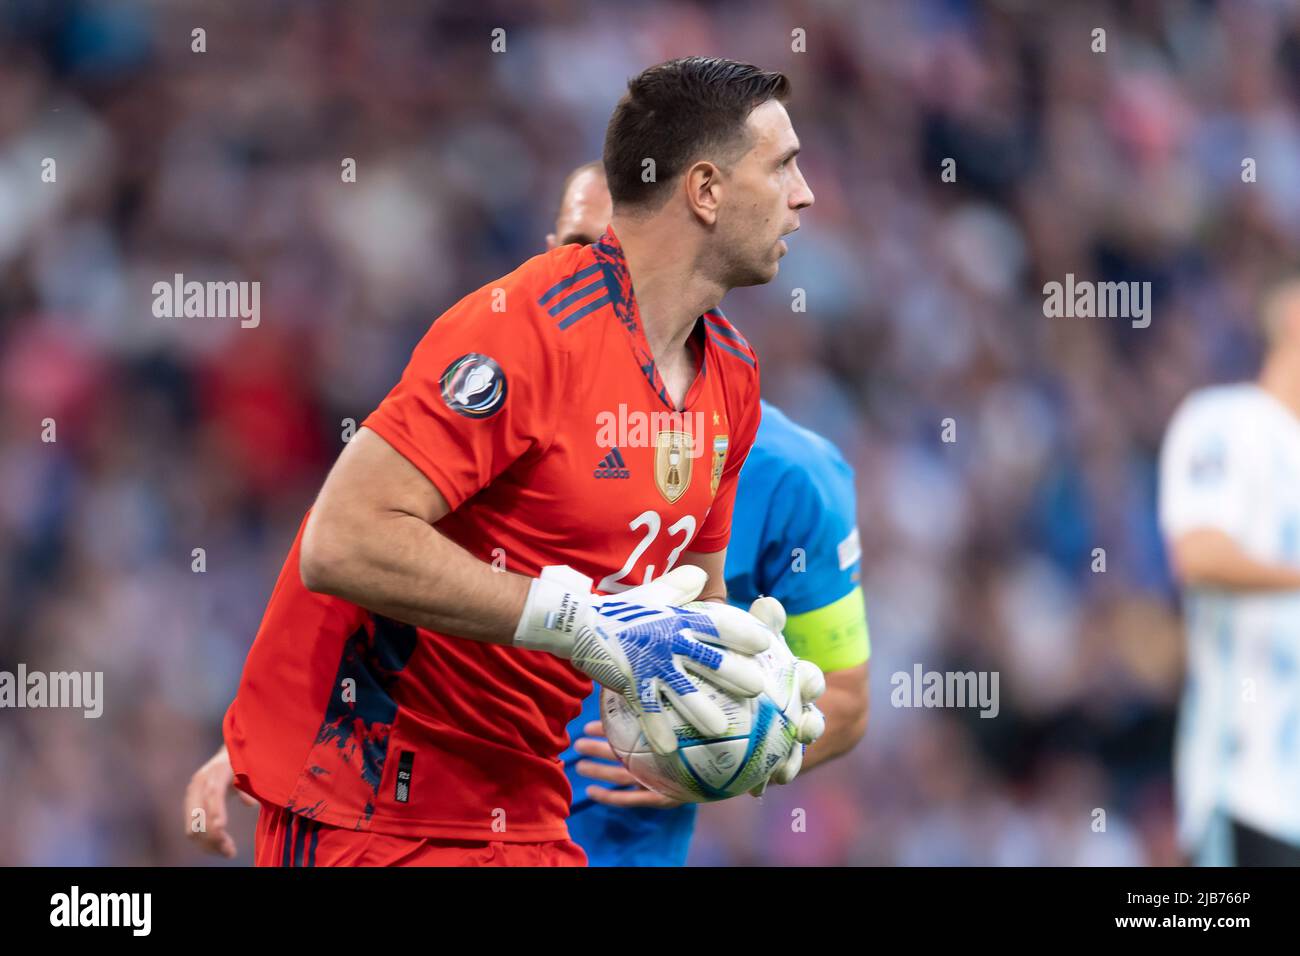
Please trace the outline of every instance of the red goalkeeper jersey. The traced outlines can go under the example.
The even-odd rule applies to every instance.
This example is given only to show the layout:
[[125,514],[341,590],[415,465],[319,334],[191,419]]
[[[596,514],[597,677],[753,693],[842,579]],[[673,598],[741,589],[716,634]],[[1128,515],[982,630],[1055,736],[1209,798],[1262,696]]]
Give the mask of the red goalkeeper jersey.
[[[758,361],[744,339],[717,310],[700,317],[690,338],[699,370],[679,409],[673,408],[647,346],[622,249],[611,228],[592,246],[568,245],[531,259],[510,274],[468,295],[437,319],[415,350],[401,380],[365,422],[433,482],[452,508],[437,529],[487,563],[533,577],[548,565],[567,564],[592,577],[604,593],[627,589],[671,569],[684,551],[716,552],[727,544],[738,473],[754,439],[760,415]],[[299,574],[300,528],[270,599],[223,727],[238,786],[266,801],[331,825],[402,835],[519,842],[565,839],[570,791],[558,756],[567,744],[566,725],[577,713],[592,683],[566,661],[546,653],[482,643],[397,622],[342,599],[307,591]]]

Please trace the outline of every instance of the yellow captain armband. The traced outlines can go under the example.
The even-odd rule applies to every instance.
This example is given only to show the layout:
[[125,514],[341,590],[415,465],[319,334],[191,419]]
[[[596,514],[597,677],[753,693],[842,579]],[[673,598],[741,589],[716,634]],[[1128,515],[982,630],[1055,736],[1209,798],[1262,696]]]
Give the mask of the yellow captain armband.
[[868,660],[870,655],[870,644],[864,597],[861,587],[855,587],[851,592],[840,599],[815,610],[790,616],[783,632],[792,652],[798,657],[812,661],[825,672],[842,670],[857,666]]

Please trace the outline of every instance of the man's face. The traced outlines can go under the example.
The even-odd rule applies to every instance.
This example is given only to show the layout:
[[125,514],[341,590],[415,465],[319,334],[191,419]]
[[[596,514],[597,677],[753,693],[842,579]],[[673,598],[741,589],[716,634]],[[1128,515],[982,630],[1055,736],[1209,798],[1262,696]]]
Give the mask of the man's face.
[[573,243],[588,244],[595,242],[605,231],[612,218],[612,201],[603,174],[592,168],[575,175],[565,195],[555,225],[555,232],[547,235],[547,249],[553,249],[559,246]]
[[726,171],[717,224],[718,249],[725,256],[723,281],[729,287],[763,284],[772,280],[777,274],[779,260],[788,249],[782,236],[799,229],[798,211],[813,204],[814,197],[798,167],[795,157],[800,146],[785,108],[779,101],[770,100],[753,109],[745,123],[751,148]]

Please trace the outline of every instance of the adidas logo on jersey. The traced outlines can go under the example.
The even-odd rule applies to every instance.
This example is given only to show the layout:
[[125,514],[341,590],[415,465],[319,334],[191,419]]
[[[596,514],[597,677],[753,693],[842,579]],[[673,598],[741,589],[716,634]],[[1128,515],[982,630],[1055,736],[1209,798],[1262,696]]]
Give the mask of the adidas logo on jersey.
[[593,472],[593,476],[598,479],[604,478],[619,479],[630,479],[630,471],[627,467],[619,449],[616,445],[607,456],[600,461]]

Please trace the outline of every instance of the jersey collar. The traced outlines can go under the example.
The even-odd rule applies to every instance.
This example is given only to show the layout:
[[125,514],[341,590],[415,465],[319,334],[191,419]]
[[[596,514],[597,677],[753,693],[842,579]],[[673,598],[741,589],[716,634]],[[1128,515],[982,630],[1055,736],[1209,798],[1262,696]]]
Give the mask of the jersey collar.
[[[643,328],[633,289],[632,280],[621,244],[610,225],[600,239],[590,246],[601,269],[611,305],[620,324],[626,332],[636,361],[646,379],[665,406],[676,411],[653,359]],[[703,316],[697,318],[687,342],[696,359],[697,373],[683,400],[683,410],[691,406],[703,384],[707,367],[707,349],[703,340]]]

